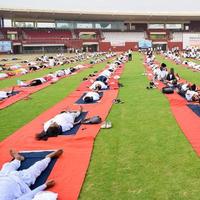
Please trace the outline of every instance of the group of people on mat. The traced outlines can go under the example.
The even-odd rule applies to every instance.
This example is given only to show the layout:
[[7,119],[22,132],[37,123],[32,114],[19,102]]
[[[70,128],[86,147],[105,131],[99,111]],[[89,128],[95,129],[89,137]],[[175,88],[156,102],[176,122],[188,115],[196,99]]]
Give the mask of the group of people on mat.
[[[19,170],[20,167],[25,158],[22,153],[18,152],[14,150],[10,150],[10,154],[12,158],[12,161],[5,163],[0,171],[0,200],[35,200],[42,199],[44,194],[43,190],[47,189],[55,185],[55,180],[48,180],[43,184],[36,188],[32,190],[30,188],[36,181],[36,179],[40,176],[42,172],[47,169],[52,159],[58,158],[63,154],[63,150],[60,149],[48,154],[45,158],[35,163],[26,169]],[[54,137],[60,135],[65,132],[73,128],[74,126],[83,122],[82,120],[77,120],[83,112],[82,105],[79,110],[67,110],[63,111],[44,123],[42,132],[36,135],[36,140],[46,140],[50,137]],[[122,55],[117,58],[115,62],[114,62],[96,78],[96,80],[90,87],[101,90],[107,85],[107,81],[114,72],[120,65],[128,60],[128,56]],[[50,196],[57,200],[57,196],[55,193],[45,194],[47,200]],[[92,95],[93,90],[87,93]]]
[[190,46],[186,47],[186,48],[182,54],[183,57],[185,58],[189,58],[198,59],[199,61],[200,57],[200,52],[198,47],[188,47]]
[[199,70],[200,72],[200,64],[198,64],[192,61],[185,60],[181,63],[185,65],[186,65],[190,68],[194,69],[195,70]]
[[84,66],[82,65],[77,65],[77,66],[59,70],[53,73],[54,72],[51,72],[43,77],[38,78],[34,79],[29,83],[25,83],[27,82],[21,80],[17,80],[17,85],[23,87],[35,86],[40,85],[46,82],[49,82],[54,83],[58,81],[58,78],[63,77],[67,75],[71,74],[78,70],[82,68],[84,68]]
[[[170,51],[163,52],[164,56],[169,58],[170,59],[174,61],[178,64],[182,64],[186,65],[190,68],[197,70],[200,70],[200,65],[196,63],[194,61],[188,60],[184,60],[186,59],[184,58],[190,58],[199,59],[200,57],[200,53],[197,48],[191,48],[191,49],[189,48],[185,50],[181,55],[179,51],[179,49],[177,52],[176,48]],[[184,59],[183,61],[181,61],[181,57],[183,57]]]
[[200,91],[196,86],[195,84],[186,83],[182,82],[178,74],[174,72],[174,70],[172,67],[169,72],[165,63],[162,63],[161,66],[156,65],[158,64],[153,64],[153,62],[149,64],[147,64],[151,67],[153,74],[153,81],[155,84],[156,80],[161,81],[169,87],[172,88],[178,92],[181,96],[185,97],[187,101],[192,102],[199,102],[200,104]]
[[[127,57],[130,59],[128,56],[130,54],[126,54],[122,56],[119,56],[113,63],[109,64],[109,67],[99,74],[90,87],[88,88],[92,90],[93,91],[90,91],[86,92],[82,99],[85,103],[90,103],[98,101],[101,97],[100,92],[101,90],[105,90],[109,88],[109,79],[114,73],[118,67],[122,64],[127,61]],[[114,78],[118,79],[120,77],[116,76]]]
[[102,56],[102,53],[87,53],[89,54],[83,53],[79,53],[71,57],[65,57],[64,54],[58,54],[55,56],[49,56],[44,55],[40,57],[38,57],[34,60],[32,61],[27,61],[29,60],[22,61],[23,65],[23,66],[18,64],[10,66],[6,66],[5,64],[0,67],[0,79],[3,79],[12,76],[19,75],[23,75],[33,71],[35,71],[46,68],[51,68],[55,66],[72,63],[84,61],[84,60],[92,58],[97,58]]
[[[36,135],[36,139],[41,140],[47,140],[49,136],[50,137],[55,137],[59,135],[61,135],[65,132],[70,130],[71,129],[76,125],[81,123],[83,121],[81,120],[76,121],[78,120],[76,119],[81,115],[82,111],[82,106],[80,106],[80,109],[75,111],[66,110],[57,115],[48,121],[44,123],[43,130],[42,132]],[[96,79],[96,80],[90,87],[92,91],[90,91],[86,92],[84,96],[82,97],[84,102],[86,103],[90,103],[94,101],[96,101],[100,99],[100,93],[99,95],[100,90],[106,89],[108,86],[107,81],[108,83],[109,78],[116,69],[123,63],[127,61],[127,57],[125,56],[121,56],[121,57],[116,60],[116,61],[109,65],[108,69],[105,70],[101,73],[99,75]]]
[[168,50],[168,51],[163,52],[163,55],[171,60],[172,60],[177,64],[181,64],[181,57],[179,53],[180,52],[176,50],[172,51]]
[[[17,80],[17,85],[20,87],[29,87],[41,85],[44,83],[48,82],[55,83],[59,80],[60,77],[64,77],[65,76],[73,73],[85,67],[84,65],[79,64],[79,65],[65,69],[61,69],[54,72],[55,73],[51,72],[43,77],[36,78],[32,80],[29,82],[27,82],[23,80]],[[16,91],[12,90],[13,91],[0,91],[0,100],[4,100],[14,95],[15,94],[17,94]],[[104,60],[107,58],[109,58],[115,55],[114,53],[97,53],[88,55],[94,58],[98,59],[98,56],[102,56],[103,61]],[[81,58],[82,58],[81,56],[82,54],[78,56]]]

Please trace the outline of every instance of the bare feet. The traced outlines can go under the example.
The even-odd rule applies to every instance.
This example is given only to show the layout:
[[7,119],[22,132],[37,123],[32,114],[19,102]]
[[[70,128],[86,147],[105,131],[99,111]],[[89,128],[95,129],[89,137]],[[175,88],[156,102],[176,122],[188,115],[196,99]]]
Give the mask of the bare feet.
[[45,183],[46,185],[46,189],[53,187],[55,185],[55,181],[53,180],[49,180]]
[[53,158],[57,158],[61,156],[63,152],[63,150],[61,149],[58,150],[53,152],[47,155],[46,157]]
[[25,160],[23,159],[25,158],[16,151],[12,149],[10,151],[10,155],[17,160],[21,161]]
[[80,104],[80,109],[79,110],[81,114],[83,110],[83,108]]

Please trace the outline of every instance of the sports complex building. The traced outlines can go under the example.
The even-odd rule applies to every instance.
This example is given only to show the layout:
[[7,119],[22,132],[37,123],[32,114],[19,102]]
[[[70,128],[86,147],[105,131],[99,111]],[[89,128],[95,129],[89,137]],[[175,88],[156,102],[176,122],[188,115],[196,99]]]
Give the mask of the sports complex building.
[[[51,52],[66,51],[71,48],[92,51],[106,51],[110,50],[115,51],[124,51],[129,49],[138,50],[139,47],[144,48],[145,46],[160,47],[164,50],[179,46],[179,49],[183,49],[187,46],[200,46],[200,13],[187,12],[161,13],[157,12],[147,13],[138,12],[131,13],[123,12],[119,13],[113,12],[68,12],[40,10],[0,9],[0,41],[2,41],[11,48],[13,53]],[[10,51],[9,47],[8,49],[1,47],[1,51]]]

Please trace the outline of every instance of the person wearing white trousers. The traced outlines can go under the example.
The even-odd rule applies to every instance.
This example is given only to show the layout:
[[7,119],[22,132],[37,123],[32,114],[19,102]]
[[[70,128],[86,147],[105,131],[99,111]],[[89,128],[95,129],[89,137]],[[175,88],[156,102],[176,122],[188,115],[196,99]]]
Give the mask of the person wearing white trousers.
[[10,153],[14,160],[10,162],[4,164],[0,172],[0,200],[32,200],[37,193],[46,189],[47,188],[51,187],[56,183],[53,181],[49,181],[33,190],[30,189],[30,186],[34,184],[38,176],[46,169],[50,162],[52,158],[59,157],[63,152],[62,150],[58,150],[54,152],[49,154],[42,160],[37,162],[33,165],[27,169],[19,171],[17,171],[21,165],[21,161],[25,158],[22,156],[17,152],[11,149]]

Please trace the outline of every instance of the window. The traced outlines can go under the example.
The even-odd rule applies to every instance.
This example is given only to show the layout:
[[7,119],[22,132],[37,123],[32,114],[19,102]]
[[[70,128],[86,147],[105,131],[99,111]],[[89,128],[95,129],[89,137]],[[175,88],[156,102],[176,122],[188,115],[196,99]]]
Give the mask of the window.
[[86,28],[92,29],[93,28],[92,23],[77,23],[77,28],[84,29],[88,29]]
[[34,23],[32,22],[15,22],[15,26],[18,27],[34,27]]
[[101,23],[96,23],[95,26],[97,29],[111,29],[111,23],[103,22]]
[[164,27],[165,29],[164,24],[148,24],[148,29],[164,29]]
[[4,27],[12,27],[12,23],[10,19],[4,19]]
[[182,24],[166,24],[166,29],[182,29]]
[[40,28],[55,28],[55,23],[51,23],[39,22],[38,24],[37,22],[37,27]]

